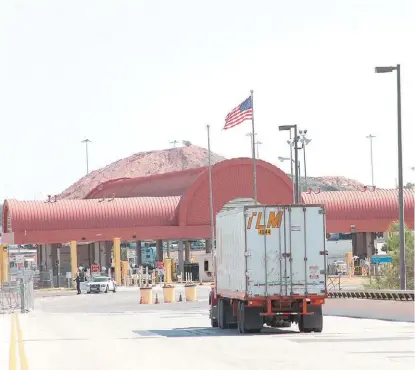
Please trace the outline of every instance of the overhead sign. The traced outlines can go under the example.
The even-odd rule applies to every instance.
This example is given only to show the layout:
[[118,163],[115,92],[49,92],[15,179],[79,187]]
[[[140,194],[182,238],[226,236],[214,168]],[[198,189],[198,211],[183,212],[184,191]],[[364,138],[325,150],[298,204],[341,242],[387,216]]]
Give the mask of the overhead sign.
[[388,255],[375,255],[371,257],[371,263],[374,264],[387,263],[391,263],[392,261],[392,256]]

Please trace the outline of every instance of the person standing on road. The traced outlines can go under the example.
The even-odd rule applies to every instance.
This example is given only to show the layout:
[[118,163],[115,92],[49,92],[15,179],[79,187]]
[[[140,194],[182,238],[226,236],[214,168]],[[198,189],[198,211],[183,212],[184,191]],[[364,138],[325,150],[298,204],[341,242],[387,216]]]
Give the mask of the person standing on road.
[[81,295],[80,284],[81,281],[79,272],[76,273],[76,278],[74,280],[76,283],[77,292],[78,296],[80,293]]

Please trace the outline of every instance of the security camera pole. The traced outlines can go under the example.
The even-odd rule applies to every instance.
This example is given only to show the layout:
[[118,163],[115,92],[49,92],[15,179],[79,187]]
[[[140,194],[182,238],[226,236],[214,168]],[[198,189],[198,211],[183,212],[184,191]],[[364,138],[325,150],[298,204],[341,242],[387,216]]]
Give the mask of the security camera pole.
[[87,176],[89,173],[89,157],[88,148],[88,144],[92,142],[92,141],[87,138],[83,140],[82,143],[85,143],[86,151],[86,162]]
[[312,140],[308,138],[307,135],[308,130],[306,129],[304,130],[300,130],[299,132],[301,137],[300,141],[302,142],[303,155],[304,161],[304,179],[305,191],[307,191],[307,175],[306,156],[306,147],[311,141]]
[[294,125],[285,125],[279,126],[279,131],[289,131],[293,130],[294,132],[294,148],[295,180],[295,189],[296,187],[295,196],[295,204],[299,204],[300,202],[299,198],[300,198],[299,180],[298,151],[298,139],[297,126],[296,124]]

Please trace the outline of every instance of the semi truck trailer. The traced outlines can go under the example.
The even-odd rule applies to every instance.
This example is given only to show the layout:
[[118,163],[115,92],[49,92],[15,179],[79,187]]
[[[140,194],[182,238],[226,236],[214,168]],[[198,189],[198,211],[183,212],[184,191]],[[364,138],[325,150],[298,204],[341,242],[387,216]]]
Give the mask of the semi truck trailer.
[[215,268],[215,282],[209,297],[211,326],[223,329],[238,328],[239,333],[260,332],[264,325],[274,327],[288,327],[297,322],[300,332],[321,332],[323,328],[323,318],[322,307],[327,296],[326,281],[326,249],[325,210],[323,205],[254,205],[220,211],[216,218],[216,248],[214,260]]

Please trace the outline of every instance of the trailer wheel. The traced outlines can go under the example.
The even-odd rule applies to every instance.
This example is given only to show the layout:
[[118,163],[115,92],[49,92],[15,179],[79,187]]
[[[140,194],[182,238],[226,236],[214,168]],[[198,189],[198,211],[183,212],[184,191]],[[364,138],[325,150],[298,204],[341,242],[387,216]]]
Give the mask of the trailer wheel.
[[244,303],[242,302],[238,302],[237,317],[237,326],[239,333],[243,334],[246,332],[245,327],[245,316]]
[[313,331],[317,333],[321,333],[323,329],[323,321],[322,306],[312,305],[307,306],[307,311],[313,313],[313,315],[300,316],[298,324],[300,332],[309,333]]
[[237,321],[237,325],[239,333],[243,334],[244,333],[258,333],[262,330],[263,324],[263,318],[259,315],[262,309],[253,307],[246,307],[244,302],[238,302]]
[[225,302],[222,300],[224,299],[219,299],[217,303],[218,307],[218,325],[220,329],[227,329],[226,315],[225,308]]
[[212,316],[211,319],[211,327],[215,328],[218,327],[218,320],[213,318]]

